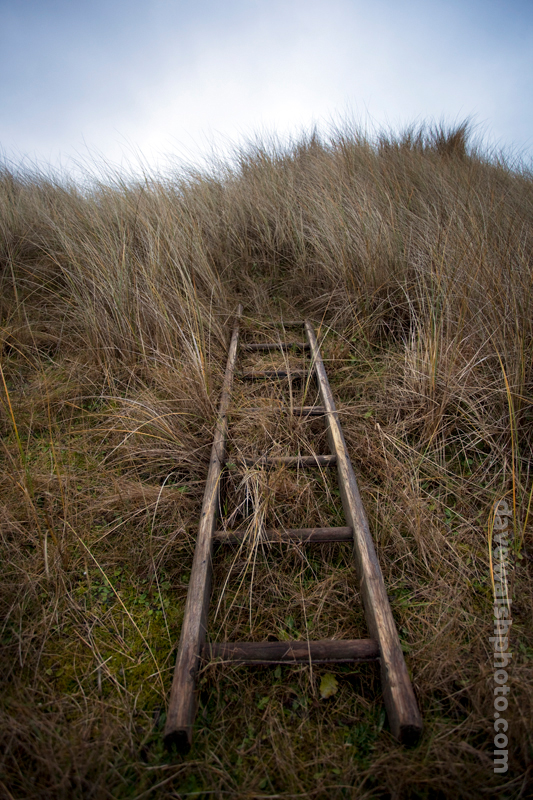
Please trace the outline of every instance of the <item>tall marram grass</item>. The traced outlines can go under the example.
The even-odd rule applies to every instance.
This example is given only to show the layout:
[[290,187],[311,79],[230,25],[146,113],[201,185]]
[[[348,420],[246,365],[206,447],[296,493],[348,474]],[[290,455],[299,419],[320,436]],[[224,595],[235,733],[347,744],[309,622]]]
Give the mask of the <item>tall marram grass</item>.
[[[421,128],[369,138],[345,125],[326,137],[313,133],[287,145],[256,141],[206,169],[187,168],[139,179],[116,173],[78,185],[64,177],[3,166],[0,174],[1,460],[0,548],[2,555],[2,678],[0,788],[7,798],[243,796],[429,798],[526,797],[531,784],[532,636],[531,518],[533,415],[533,185],[530,171],[471,144],[468,124],[454,128]],[[316,323],[425,725],[421,745],[405,752],[391,739],[383,718],[378,673],[367,667],[335,669],[340,691],[323,701],[317,689],[323,669],[261,671],[208,667],[202,675],[195,749],[185,760],[164,753],[161,734],[188,579],[231,318],[237,303],[244,304],[243,337],[276,336],[268,321],[310,316]],[[216,556],[211,631],[221,639],[366,636],[351,556],[345,547],[265,549],[253,538],[244,550]],[[251,470],[226,476],[222,524],[285,525],[343,524],[333,481],[284,471],[268,475]],[[512,666],[509,671],[509,773],[493,774],[493,693],[490,645],[492,614],[488,527],[493,503],[509,497],[514,511]],[[239,407],[260,402],[237,382],[230,445],[235,458],[253,448],[287,453],[325,446],[318,423],[282,422],[267,412],[239,415]]]

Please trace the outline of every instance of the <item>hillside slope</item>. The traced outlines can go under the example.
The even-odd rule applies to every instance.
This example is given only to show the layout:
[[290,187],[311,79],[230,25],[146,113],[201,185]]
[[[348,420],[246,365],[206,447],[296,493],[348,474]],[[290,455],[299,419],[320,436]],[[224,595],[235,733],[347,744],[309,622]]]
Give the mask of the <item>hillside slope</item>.
[[[526,797],[532,757],[533,582],[531,525],[533,416],[533,187],[531,174],[470,146],[466,126],[453,130],[423,129],[370,141],[354,130],[339,130],[327,140],[312,135],[284,148],[270,143],[251,145],[203,172],[192,169],[136,180],[115,173],[82,187],[50,176],[3,167],[0,180],[1,434],[2,681],[0,785],[10,798],[273,796],[435,798]],[[316,324],[426,730],[420,745],[403,751],[389,735],[382,711],[379,678],[371,666],[335,668],[339,692],[325,701],[318,690],[325,668],[204,671],[194,751],[184,760],[164,753],[161,738],[232,314],[240,301],[247,321],[309,316]],[[219,638],[334,638],[364,634],[350,552],[328,544],[314,556],[290,549],[216,556],[212,628]],[[503,498],[512,510],[512,664],[508,669],[509,772],[493,773],[494,727],[492,536],[495,504]],[[269,485],[270,511],[297,527],[330,522],[340,512],[332,487],[326,505],[300,477],[281,471]],[[275,434],[267,417],[251,423],[234,415],[233,435],[252,435],[258,447]],[[240,505],[266,485],[260,470],[231,484]]]

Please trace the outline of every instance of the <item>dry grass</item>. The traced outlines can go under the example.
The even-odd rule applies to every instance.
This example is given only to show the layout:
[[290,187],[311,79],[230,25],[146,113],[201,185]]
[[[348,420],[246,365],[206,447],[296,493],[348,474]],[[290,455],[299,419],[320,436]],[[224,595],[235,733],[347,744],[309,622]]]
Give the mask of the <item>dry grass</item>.
[[[326,140],[313,135],[285,148],[269,143],[250,146],[210,170],[131,180],[115,174],[81,188],[47,175],[2,169],[0,185],[1,447],[2,671],[0,793],[7,798],[240,797],[415,798],[528,797],[531,790],[533,630],[531,517],[533,416],[533,192],[530,172],[469,145],[467,127],[368,139],[345,127]],[[227,343],[227,323],[238,301],[245,305],[243,339],[277,340],[268,319],[312,317],[319,327],[326,363],[426,728],[420,745],[404,751],[391,739],[382,709],[379,676],[372,665],[334,668],[340,691],[326,702],[317,691],[324,668],[249,669],[208,665],[202,673],[194,751],[184,760],[163,752],[161,734],[187,586]],[[231,418],[231,453],[237,467],[226,474],[222,524],[249,530],[244,546],[217,550],[210,630],[216,639],[348,637],[366,635],[352,559],[347,546],[264,546],[256,536],[262,525],[296,527],[344,523],[334,482],[327,473],[243,468],[241,455],[328,452],[320,422],[265,411],[241,412],[243,406],[314,403],[314,387],[252,386],[237,381]],[[491,508],[503,496],[514,510],[513,622],[509,712],[510,772],[493,774],[491,633],[492,611],[488,537]],[[295,353],[241,360],[240,364],[297,365]]]

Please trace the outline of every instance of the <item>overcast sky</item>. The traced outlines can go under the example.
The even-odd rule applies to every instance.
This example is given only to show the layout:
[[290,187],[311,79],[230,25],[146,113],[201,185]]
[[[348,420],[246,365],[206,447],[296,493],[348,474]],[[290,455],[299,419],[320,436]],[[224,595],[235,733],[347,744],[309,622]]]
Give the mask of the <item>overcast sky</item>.
[[425,120],[459,121],[471,116],[490,142],[530,158],[533,153],[533,0],[263,0],[0,0],[0,153],[18,163],[27,160],[70,167],[73,159],[89,160],[100,157],[117,165],[141,155],[146,164],[164,166],[168,157],[195,158],[213,145],[220,148],[262,132],[275,132],[282,137],[348,117],[368,128],[392,127],[396,129]]

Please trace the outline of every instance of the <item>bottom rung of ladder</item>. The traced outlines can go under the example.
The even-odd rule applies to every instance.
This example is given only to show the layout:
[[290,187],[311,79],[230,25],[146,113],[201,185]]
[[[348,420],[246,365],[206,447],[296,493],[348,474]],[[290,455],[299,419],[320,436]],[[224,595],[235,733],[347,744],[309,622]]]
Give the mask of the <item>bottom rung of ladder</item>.
[[370,639],[350,640],[293,641],[269,642],[236,642],[212,643],[204,645],[202,655],[205,660],[218,658],[223,660],[245,665],[292,664],[313,662],[313,664],[366,661],[373,661],[379,659],[379,649],[377,641]]
[[[284,542],[319,543],[353,541],[353,532],[351,527],[330,527],[328,528],[310,528],[279,530],[275,529],[266,529],[259,534],[256,541],[277,543]],[[223,543],[239,543],[246,540],[250,542],[255,541],[254,536],[245,531],[233,531],[217,530],[214,534],[214,540]]]

